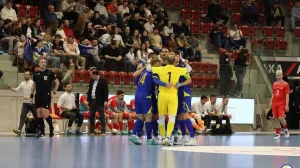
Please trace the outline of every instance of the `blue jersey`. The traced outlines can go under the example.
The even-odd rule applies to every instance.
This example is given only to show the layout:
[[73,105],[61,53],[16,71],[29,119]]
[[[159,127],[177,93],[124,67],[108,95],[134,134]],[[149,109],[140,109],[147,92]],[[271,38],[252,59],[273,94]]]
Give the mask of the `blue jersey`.
[[[191,96],[191,92],[190,87],[189,85],[184,85],[186,86],[179,87],[178,92],[178,96],[184,98],[182,97],[186,97]],[[179,79],[179,83],[185,82],[184,81],[188,78],[190,78],[190,76],[188,75],[184,76],[181,76]],[[177,66],[178,67],[186,68],[185,67],[185,66],[181,60],[180,60]]]
[[152,72],[147,72],[149,71],[145,70],[140,74],[140,76],[135,79],[137,84],[137,87],[135,97],[147,98],[151,98],[153,94],[155,91],[155,84],[152,77]]

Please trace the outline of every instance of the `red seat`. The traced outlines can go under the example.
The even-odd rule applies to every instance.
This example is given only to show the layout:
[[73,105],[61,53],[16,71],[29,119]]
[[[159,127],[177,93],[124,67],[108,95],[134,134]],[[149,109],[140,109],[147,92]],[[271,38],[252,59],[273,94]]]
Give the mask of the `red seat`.
[[200,33],[203,35],[208,35],[210,30],[211,30],[211,29],[213,25],[212,23],[200,23],[200,31],[201,29]]
[[273,29],[273,27],[269,26],[263,26],[262,30],[263,30],[264,37],[268,38],[273,37],[273,32],[274,34]]
[[231,4],[231,11],[234,12],[240,12],[241,11],[242,1],[232,1]]
[[165,0],[165,3],[164,3],[166,7],[172,7],[172,0]]
[[241,13],[232,13],[232,20],[234,24],[237,24],[241,23],[241,19],[242,17]]
[[[201,15],[201,11],[197,10],[192,10],[191,13],[193,22],[194,21],[199,21]],[[199,30],[199,29],[198,28],[198,30]]]
[[260,27],[258,26],[251,26],[250,29],[252,36],[252,37],[256,37],[260,36],[260,35],[262,32]]
[[18,12],[17,11],[18,17],[27,17],[27,9],[25,8],[26,7],[21,4],[16,4],[16,5]]
[[256,1],[257,6],[256,4],[256,10],[258,13],[262,13],[264,9],[263,3],[262,2]]
[[275,37],[280,38],[284,38],[285,34],[284,28],[279,26],[276,26],[275,29]]
[[201,65],[201,69],[202,73],[208,74],[209,72],[209,67],[210,63],[206,62],[202,62]]
[[174,0],[173,5],[173,7],[177,8],[181,8],[182,6],[182,0]]
[[276,44],[275,40],[273,39],[265,39],[265,46],[267,50],[273,50],[271,51],[275,50]]
[[204,88],[205,87],[204,82],[205,78],[204,80],[204,76],[199,76],[196,78],[197,84],[196,82],[197,88]]
[[182,9],[180,12],[182,17],[184,18],[182,19],[190,19],[191,17],[192,11],[190,10]]
[[200,73],[201,71],[201,62],[194,62],[194,72],[196,73]]
[[197,76],[193,76],[191,77],[192,81],[190,85],[191,88],[197,88],[198,77]]
[[38,8],[35,7],[30,5],[26,5],[26,8],[29,12],[29,17],[34,19],[38,16],[37,15]]
[[99,75],[106,80],[109,85],[110,83],[110,76],[108,72],[106,71],[101,71],[100,70]]
[[111,80],[112,85],[117,86],[119,86],[121,83],[120,76],[118,72],[114,71],[110,71],[109,73],[110,77],[110,82]]
[[239,25],[239,29],[242,31],[244,37],[249,37],[250,35],[250,31],[249,26],[245,25],[241,25],[240,27]]
[[125,86],[129,86],[130,84],[130,75],[125,72],[119,72],[119,73],[121,80],[121,84]]
[[81,79],[81,71],[77,70],[75,70],[73,71],[74,77],[72,81],[72,83],[79,83]]
[[222,7],[222,11],[228,11],[229,9],[229,1],[223,0],[220,2],[220,6]]
[[223,24],[222,31],[226,36],[228,32],[228,27],[224,25]]
[[194,34],[198,34],[200,29],[200,24],[196,22],[191,22],[191,27],[193,35]]
[[218,66],[215,64],[210,64],[210,68],[208,69],[210,69],[210,73],[214,74],[218,74],[217,73]]
[[207,76],[205,76],[203,77],[204,83],[203,81],[204,87],[204,88],[209,89],[211,88],[211,77]]
[[209,5],[209,4],[208,0],[202,0],[201,4],[202,8],[202,9],[207,10]]
[[192,4],[192,1],[190,0],[183,0],[183,8],[186,9],[191,8]]
[[199,9],[201,4],[201,0],[194,0],[192,3],[192,8],[195,9]]
[[211,83],[212,87],[216,89],[219,88],[219,82],[220,78],[216,76],[211,78]]
[[299,39],[300,37],[300,27],[295,27],[293,34],[295,39]]
[[263,48],[263,43],[264,43],[263,39],[259,39],[253,38],[251,42],[252,50],[254,51],[258,50],[262,50]]
[[294,6],[294,2],[290,1],[291,2],[286,2],[286,10],[289,14]]
[[134,82],[134,77],[132,72],[129,72],[130,85],[133,85],[131,86],[136,85],[134,86],[138,85]]
[[89,83],[90,81],[90,73],[88,71],[84,70],[80,73],[82,74],[82,79],[84,83]]
[[259,24],[264,25],[265,23],[265,18],[264,14],[260,13],[259,12],[259,17],[258,22]]
[[277,39],[276,42],[277,47],[277,51],[281,52],[285,52],[287,49],[287,45],[288,45],[287,41],[286,41],[282,39]]
[[235,81],[233,80],[231,80],[231,83],[230,88],[233,89],[235,88]]

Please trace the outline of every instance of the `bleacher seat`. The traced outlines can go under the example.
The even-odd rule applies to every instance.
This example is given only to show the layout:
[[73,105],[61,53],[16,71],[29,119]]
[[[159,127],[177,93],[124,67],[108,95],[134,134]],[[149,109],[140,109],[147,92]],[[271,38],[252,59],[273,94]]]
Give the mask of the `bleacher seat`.
[[172,7],[172,2],[173,4],[172,0],[165,0],[165,1],[164,5],[165,3],[165,7]]
[[125,72],[119,72],[120,77],[121,81],[121,85],[129,87],[127,86],[130,86],[130,75]]
[[241,12],[242,1],[232,1],[231,4],[231,12]]
[[262,39],[253,38],[251,41],[251,47],[253,51],[259,51],[263,49],[264,40]]
[[197,10],[200,9],[201,1],[202,0],[193,0],[192,3],[192,8]]
[[201,71],[201,62],[194,62],[193,64],[193,68],[195,73],[200,73]]
[[210,73],[213,74],[217,74],[217,72],[218,66],[215,64],[211,64],[209,65]]
[[209,1],[207,0],[202,0],[201,4],[202,8],[202,9],[207,10],[209,5]]
[[190,0],[183,0],[183,7],[184,9],[188,9],[191,8],[192,4],[192,1]]
[[197,83],[195,84],[197,84],[197,88],[204,88],[205,87],[204,82],[204,76],[198,76],[196,79]]
[[218,89],[219,87],[219,82],[220,78],[216,76],[215,76],[213,77],[212,77],[211,81],[211,85],[212,85],[214,89]]
[[198,78],[197,76],[193,76],[191,77],[192,81],[190,85],[191,88],[197,88],[197,84],[198,80],[197,82]]
[[225,0],[222,0],[220,3],[221,8],[222,6],[222,11],[229,11],[229,1]]
[[200,10],[192,10],[191,13],[193,22],[194,21],[199,21],[200,20],[201,12]]
[[240,27],[239,25],[239,29],[242,31],[244,37],[249,37],[250,35],[250,31],[249,26],[245,25],[241,25]]
[[275,28],[275,37],[278,38],[284,38],[285,34],[285,31],[283,27],[277,26]]
[[201,72],[205,74],[208,74],[209,73],[209,69],[210,63],[208,62],[202,62],[201,65]]
[[265,17],[263,13],[259,13],[259,17],[258,22],[260,25],[264,25],[265,23]]
[[203,79],[204,80],[203,84],[205,89],[210,89],[211,87],[211,77],[209,76],[203,76],[202,80]]
[[181,8],[182,6],[182,0],[174,0],[173,5],[174,8]]
[[25,8],[26,7],[21,4],[17,4],[15,5],[17,8],[17,13],[18,17],[22,17],[23,18],[27,17],[27,9]]
[[241,23],[241,19],[242,17],[241,13],[235,13],[237,12],[233,13],[232,14],[232,22],[235,24],[240,24]]
[[89,83],[90,81],[90,73],[88,71],[84,70],[80,73],[82,74],[82,79],[84,83]]
[[200,23],[200,33],[203,35],[208,35],[213,25],[212,23]]
[[37,14],[38,8],[30,5],[26,5],[26,9],[28,10],[29,17],[34,19],[37,18]]
[[228,33],[228,27],[225,25],[223,25],[222,30],[222,31],[226,36]]
[[134,79],[133,72],[129,72],[130,85],[132,86],[135,85],[136,87],[136,82],[135,84]]
[[265,47],[267,50],[274,51],[276,46],[276,43],[274,39],[268,39],[270,38],[266,39],[265,38],[264,44],[265,42]]
[[269,26],[263,26],[262,28],[263,34],[265,38],[272,38],[273,36],[274,30],[273,32],[273,27]]
[[257,26],[251,26],[250,29],[252,38],[253,37],[259,37],[262,32],[261,29],[261,27]]
[[300,37],[300,27],[295,27],[293,33],[295,39],[299,39]]
[[276,42],[277,47],[277,51],[281,52],[285,52],[287,49],[287,45],[288,45],[287,41],[286,41],[282,39],[277,39]]
[[256,4],[256,10],[258,13],[262,13],[264,9],[263,3],[259,1],[256,1],[257,6]]
[[120,86],[121,82],[119,73],[115,71],[111,71],[109,72],[110,78],[110,82],[113,86],[117,87]]
[[191,22],[191,27],[193,35],[194,34],[198,34],[200,29],[200,24],[197,22]]
[[67,124],[66,119],[62,117],[60,117],[60,115],[59,111],[60,111],[57,105],[57,103],[53,103],[54,111],[51,107],[51,105],[49,109],[49,114],[52,118],[53,119],[52,123],[55,124],[59,125],[58,124],[56,121],[57,120],[62,120],[63,124],[63,132],[66,132]]
[[75,70],[73,71],[74,77],[72,81],[72,83],[79,83],[81,80],[81,73],[82,75],[81,71],[77,70]]
[[186,20],[186,19],[190,19],[191,18],[192,10],[184,9],[183,9],[180,11],[182,18]]

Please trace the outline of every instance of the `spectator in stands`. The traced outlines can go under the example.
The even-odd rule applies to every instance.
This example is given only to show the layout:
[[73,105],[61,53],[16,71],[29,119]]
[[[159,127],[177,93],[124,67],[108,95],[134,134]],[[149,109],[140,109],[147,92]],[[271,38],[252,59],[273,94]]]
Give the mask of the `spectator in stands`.
[[177,42],[175,41],[175,37],[174,33],[170,33],[172,34],[169,34],[167,45],[167,47],[171,50],[177,50],[178,48]]
[[151,16],[148,18],[148,22],[144,24],[144,29],[149,33],[147,34],[152,34],[153,32],[153,28],[156,26],[154,24],[155,18]]
[[186,38],[188,38],[192,35],[191,22],[188,18],[186,21],[185,19],[184,30],[184,34]]
[[85,13],[88,12],[89,9],[86,4],[86,0],[78,0],[75,7],[75,12],[77,12],[80,16],[81,13]]
[[243,81],[246,71],[246,66],[250,65],[247,59],[248,51],[249,53],[248,49],[243,49],[241,50],[240,50],[238,58],[235,60],[234,65],[234,69],[237,81],[236,80],[236,85],[234,91],[236,97],[241,97],[241,93],[243,88]]
[[122,51],[118,48],[117,47],[117,42],[114,40],[112,40],[110,45],[103,47],[103,49],[101,51],[101,57],[104,57],[106,62],[106,67],[107,71],[120,71],[120,69],[118,69],[120,66],[124,68],[122,70],[126,72],[130,72],[132,68],[132,66],[130,62],[128,60],[122,59],[121,52]]
[[174,28],[175,37],[179,36],[180,33],[184,33],[185,29],[184,31],[184,27],[183,24],[181,20],[178,20],[176,26]]
[[118,6],[118,10],[120,11],[120,15],[123,16],[125,13],[129,13],[128,1],[126,0],[124,0],[122,4],[123,5]]
[[41,27],[40,23],[40,19],[36,19],[33,26],[32,27],[32,31],[31,33],[29,32],[28,31],[30,31],[28,28],[27,30],[27,37],[29,34],[30,33],[31,35],[29,37],[35,41],[38,40],[42,40],[44,35],[46,34],[44,33],[42,28]]
[[256,10],[256,5],[257,5],[255,1],[253,0],[248,0],[244,6],[243,8],[242,21],[243,23],[247,23],[251,25],[257,24],[258,22],[258,14]]
[[95,36],[96,38],[96,31],[93,27],[93,23],[91,22],[86,22],[83,34],[82,35],[83,38],[90,40],[94,38]]
[[48,8],[48,12],[45,19],[46,28],[51,28],[52,32],[53,32],[57,29],[58,21],[57,15],[54,13],[54,9],[55,9],[53,5],[49,5]]
[[222,13],[222,8],[218,2],[217,0],[211,0],[211,2],[208,7],[208,10],[207,17],[211,18],[214,24],[216,24],[218,19],[222,19],[223,21],[223,25],[226,25],[227,21],[228,23],[229,17],[223,14]]
[[104,70],[105,68],[105,61],[103,57],[101,59],[100,51],[101,51],[98,44],[98,40],[95,38],[94,37],[91,41],[91,47],[94,49],[89,50],[90,54],[92,54],[94,58],[94,60],[96,64],[96,69],[99,70]]
[[72,20],[75,24],[78,19],[79,15],[75,10],[76,4],[73,0],[63,0],[61,5],[63,14],[63,19],[66,20]]
[[64,26],[62,22],[59,22],[58,25],[57,29],[55,34],[56,34],[60,35],[63,41],[67,40],[66,39],[66,35],[63,28],[64,28]]
[[271,22],[274,21],[278,22],[279,21],[281,22],[281,26],[284,27],[285,21],[285,17],[283,13],[282,12],[282,11],[277,2],[275,2],[274,1],[273,6],[266,10],[265,15],[266,13],[266,21],[268,26],[271,26]]
[[44,48],[46,53],[47,58],[52,61],[52,64],[54,68],[59,68],[60,66],[60,59],[59,57],[55,57],[54,55],[53,48],[52,49],[53,44],[51,42],[52,38],[49,34],[45,34],[43,41]]
[[229,31],[229,33],[230,43],[233,48],[237,50],[243,47],[244,49],[246,46],[246,42],[247,40],[244,36],[243,38],[243,34],[241,30],[239,29],[237,24],[234,24],[233,27],[233,29]]
[[136,59],[143,62],[147,62],[148,59],[148,55],[154,51],[148,48],[147,47],[145,43],[142,43],[140,50],[137,51]]
[[9,54],[13,54],[14,44],[14,42],[16,42],[19,40],[13,36],[12,35],[12,21],[10,19],[6,19],[5,21],[4,19],[4,24],[1,28],[0,26],[0,35],[1,43],[0,50],[3,50],[3,43],[8,43],[8,52]]
[[144,9],[142,9],[144,12],[145,13],[144,18],[150,18],[148,17],[152,16],[151,10],[150,12],[148,5],[147,7],[147,5],[145,6],[141,5],[141,7]]
[[224,96],[229,95],[229,91],[230,87],[231,79],[233,75],[233,72],[230,64],[231,60],[230,59],[232,55],[232,50],[230,49],[231,50],[227,50],[222,54],[220,55],[219,62],[219,67],[220,85],[220,95]]
[[18,18],[15,10],[12,8],[13,4],[11,0],[7,0],[6,3],[6,4],[2,9],[0,13],[1,20],[4,20],[9,19],[13,22],[19,21],[18,20]]
[[140,31],[138,32],[142,32],[143,28],[142,23],[141,25],[142,19],[141,20],[140,15],[139,13],[135,13],[133,17],[134,18],[130,20],[128,24],[129,24],[130,28],[130,29],[132,32],[133,34],[133,30],[137,30],[136,29]]
[[134,30],[134,32],[132,38],[133,44],[136,49],[139,49],[141,46],[142,41],[141,40],[141,35],[140,35],[138,30]]
[[182,32],[182,34],[181,32],[177,38],[176,37],[176,42],[178,47],[178,51],[179,50],[183,52],[183,55],[184,59],[193,59],[194,57],[194,52],[193,48],[189,45],[186,38],[184,34],[184,32]]
[[94,11],[97,12],[99,12],[100,16],[100,19],[105,22],[106,22],[109,16],[108,17],[108,13],[106,7],[104,5],[104,0],[98,0],[98,2],[96,6],[94,7]]
[[77,22],[75,29],[78,33],[82,34],[84,30],[85,26],[86,23],[91,21],[92,18],[94,14],[94,11],[92,10],[90,10],[86,13],[84,13],[80,14],[78,19]]
[[138,13],[138,8],[137,10],[136,6],[134,2],[130,2],[129,5],[129,12],[132,16],[133,15],[136,13]]
[[149,39],[148,32],[144,30],[145,31],[141,31],[143,32],[141,36],[140,37],[141,42],[144,43],[147,41],[149,41]]
[[101,45],[106,46],[110,44],[113,36],[112,32],[113,33],[111,30],[111,25],[107,25],[106,29],[106,33],[102,35],[99,39],[99,40],[101,44]]
[[298,22],[300,19],[300,1],[298,0],[295,2],[295,4],[293,8],[292,7],[291,16],[292,14],[291,18],[291,22],[292,28],[294,30],[296,22]]
[[12,34],[15,38],[20,39],[21,35],[23,34],[22,29],[22,24],[20,22],[16,22],[13,24],[12,33]]
[[40,40],[38,40],[36,44],[36,48],[35,46],[32,51],[33,52],[33,56],[36,64],[39,62],[40,58],[46,58],[47,56],[45,49],[43,45],[43,42]]
[[229,49],[229,41],[227,37],[222,30],[222,25],[218,25],[218,26],[213,28],[209,35],[211,39],[212,44],[213,44],[219,48],[222,48]]
[[23,66],[25,70],[26,69],[28,68],[28,64],[26,60],[24,58],[24,52],[26,41],[26,37],[25,35],[21,35],[20,38],[20,40],[18,41],[16,45],[17,51],[18,62],[22,64],[23,62]]
[[75,58],[68,58],[64,59],[63,63],[60,66],[60,68],[62,72],[63,80],[62,78],[61,82],[63,85],[68,83],[72,83],[72,81],[74,77],[74,76],[73,72],[75,68],[74,59]]
[[162,24],[165,22],[163,21],[168,19],[168,14],[164,8],[162,7],[161,6],[159,2],[156,2],[154,8],[153,13],[152,11],[153,15],[156,14],[157,16],[156,20],[158,24],[158,26],[162,25]]
[[106,20],[102,18],[101,17],[100,13],[97,11],[95,11],[94,14],[93,18],[91,20],[92,24],[93,22],[94,28],[99,28],[97,27],[102,28],[103,28],[105,24]]
[[70,27],[70,25],[69,20],[64,20],[63,23],[64,23],[63,28],[64,32],[66,36],[66,37],[73,36],[74,36],[74,32],[73,31]]
[[196,61],[201,62],[202,60],[202,56],[200,44],[200,40],[199,40],[197,35],[195,34],[191,36],[190,40],[188,40],[188,43],[194,51],[194,59],[190,61]]
[[[29,16],[27,19],[26,17],[26,21],[22,24],[22,33],[26,35],[27,37],[31,36],[31,33],[33,29],[32,22],[31,18]],[[28,36],[27,34],[28,31]],[[29,29],[31,30],[28,30]]]
[[[85,60],[85,58],[80,56],[80,51],[78,47],[78,45],[75,40],[73,36],[69,36],[68,35],[67,40],[64,44],[64,49],[67,54],[71,56],[74,56],[75,58],[75,66],[79,67],[77,68],[80,69],[85,69],[86,58]],[[79,62],[81,62],[81,67],[79,66]]]
[[217,103],[216,106],[216,115],[218,118],[214,117],[216,118],[216,123],[222,125],[222,120],[226,120],[226,124],[225,126],[226,130],[231,130],[231,126],[230,122],[231,116],[232,115],[228,114],[228,108],[227,110],[229,99],[229,97],[227,96],[223,96],[222,102]]
[[133,43],[133,38],[130,34],[130,29],[128,25],[127,27],[126,25],[125,30],[122,36],[123,41],[125,45],[125,52],[128,52],[130,48],[134,48],[135,46]]
[[[60,116],[65,118],[69,119],[68,124],[67,134],[70,135],[76,134],[77,135],[82,135],[82,133],[80,130],[80,128],[83,122],[83,114],[80,113],[78,108],[76,107],[75,100],[75,96],[72,92],[72,85],[73,84],[69,83],[65,85],[64,90],[65,88],[65,93],[62,94],[59,98],[57,106],[60,108]],[[75,133],[73,132],[72,131],[72,125],[75,120],[77,121],[77,128]]]
[[117,43],[117,47],[119,47],[117,48],[122,47],[122,51],[125,46],[124,43],[122,39],[122,37],[123,36],[119,35],[119,31],[120,31],[118,27],[114,27],[113,30],[113,32],[112,39],[116,41]]
[[61,36],[62,35],[57,34],[54,36],[54,40],[52,50],[53,48],[53,53],[56,55],[66,55],[66,53],[63,46],[64,45],[64,41]]
[[162,35],[163,44],[166,45],[167,45],[168,41],[168,39],[169,35],[174,33],[172,23],[171,21],[168,21],[166,25],[165,24],[161,33]]
[[131,15],[132,14],[126,13],[123,15],[123,19],[118,23],[118,27],[123,31],[125,30],[125,27],[129,26],[129,21],[131,17]]
[[118,17],[120,17],[120,11],[118,10],[117,1],[118,0],[111,0],[111,1],[106,7],[109,17],[108,20],[112,23],[117,23],[118,21]]
[[137,62],[136,63],[136,58],[133,46],[132,48],[130,48],[128,53],[126,54],[126,58],[132,63],[133,67],[133,69],[135,69]]
[[154,52],[159,53],[161,51],[162,47],[162,40],[160,34],[159,36],[159,31],[157,27],[155,27],[154,30],[153,34],[150,34],[149,36],[149,40],[151,44],[151,48],[152,48]]

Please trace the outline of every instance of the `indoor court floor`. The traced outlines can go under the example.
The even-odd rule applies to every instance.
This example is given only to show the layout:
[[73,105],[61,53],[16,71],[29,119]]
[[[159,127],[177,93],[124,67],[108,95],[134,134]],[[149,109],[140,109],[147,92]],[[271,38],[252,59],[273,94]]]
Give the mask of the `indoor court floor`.
[[[281,140],[274,141],[272,134],[253,134],[237,133],[231,136],[197,136],[198,146],[187,147],[183,146],[164,147],[162,146],[150,146],[144,145],[138,146],[131,143],[128,136],[120,136],[122,135],[113,136],[109,134],[105,136],[91,136],[84,135],[79,137],[73,136],[57,135],[53,138],[36,139],[35,137],[18,137],[10,135],[1,135],[0,140],[0,168],[196,168],[211,168],[289,168],[300,168],[300,135],[293,135],[287,140],[282,135]],[[144,137],[143,142],[146,142],[146,137]],[[291,166],[282,166],[286,164]]]

